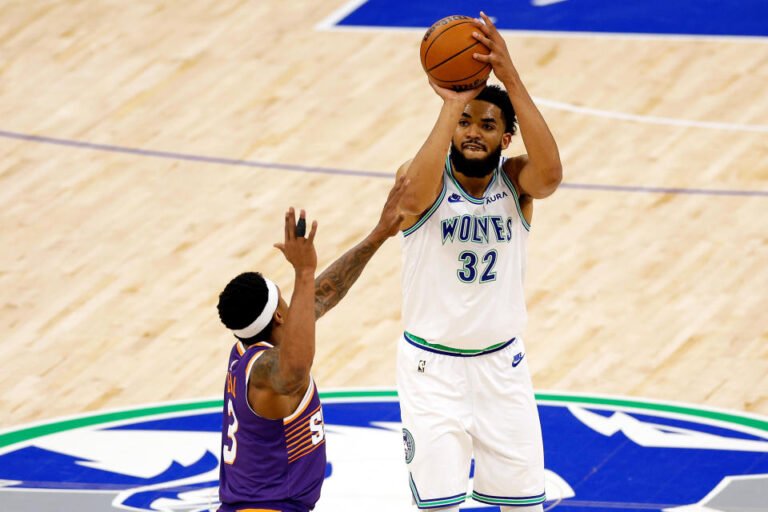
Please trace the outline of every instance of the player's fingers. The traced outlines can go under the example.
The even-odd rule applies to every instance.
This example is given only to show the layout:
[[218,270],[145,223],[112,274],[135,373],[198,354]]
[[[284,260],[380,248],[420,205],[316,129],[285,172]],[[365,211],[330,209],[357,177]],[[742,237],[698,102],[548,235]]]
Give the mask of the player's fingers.
[[492,50],[494,45],[493,41],[481,33],[477,32],[473,32],[473,37],[487,47]]
[[481,10],[480,15],[487,27],[494,30],[497,28],[491,19],[491,18],[486,15],[483,11],[482,12]]
[[477,53],[473,53],[473,58],[478,61],[485,63],[491,63],[491,55],[486,55]]
[[289,240],[290,223],[289,220],[289,211],[286,211],[284,217],[284,240],[287,241]]
[[295,228],[295,236],[298,238],[304,238],[306,233],[306,212],[302,209],[300,212],[300,216]]
[[443,89],[432,81],[431,79],[428,79],[429,84],[433,89],[436,92],[440,95]]
[[295,211],[293,207],[289,207],[288,214],[286,224],[286,241],[293,240],[296,238],[295,233],[296,220],[295,215]]
[[472,23],[476,28],[484,33],[484,34],[488,35],[490,34],[490,30],[488,26],[483,21],[483,20],[477,18],[473,18],[475,19],[472,19]]
[[390,198],[396,202],[399,203],[402,197],[410,184],[410,180],[405,176],[401,176],[397,181],[394,187],[390,193]]
[[318,223],[317,221],[313,221],[312,224],[310,232],[307,240],[311,245],[314,241],[314,239],[317,231]]
[[272,245],[274,247],[281,251],[284,255],[285,253],[285,245],[282,243],[276,243]]
[[401,195],[405,187],[406,178],[405,174],[401,176],[397,177],[395,182],[393,186],[390,190],[388,194],[388,200],[394,196]]

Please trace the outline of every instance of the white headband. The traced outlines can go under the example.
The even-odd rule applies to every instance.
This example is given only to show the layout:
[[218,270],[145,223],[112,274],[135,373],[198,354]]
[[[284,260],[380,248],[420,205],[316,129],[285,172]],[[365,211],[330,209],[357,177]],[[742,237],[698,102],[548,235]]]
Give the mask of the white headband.
[[268,296],[266,304],[262,312],[251,324],[246,327],[232,331],[238,338],[247,339],[253,337],[264,329],[271,321],[278,304],[278,291],[276,285],[268,279],[264,278],[268,291]]

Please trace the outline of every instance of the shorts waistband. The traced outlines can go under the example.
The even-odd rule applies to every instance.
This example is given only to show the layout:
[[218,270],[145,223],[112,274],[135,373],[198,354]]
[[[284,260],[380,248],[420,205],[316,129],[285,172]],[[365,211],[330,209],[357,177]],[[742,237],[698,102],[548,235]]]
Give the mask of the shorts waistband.
[[222,503],[216,512],[309,512],[310,509],[305,505],[291,501],[264,501],[262,502],[256,502]]
[[516,336],[506,341],[492,345],[482,349],[459,349],[438,344],[430,343],[419,337],[405,331],[403,336],[405,341],[414,346],[423,350],[439,354],[457,357],[475,357],[492,353],[503,349],[515,342]]

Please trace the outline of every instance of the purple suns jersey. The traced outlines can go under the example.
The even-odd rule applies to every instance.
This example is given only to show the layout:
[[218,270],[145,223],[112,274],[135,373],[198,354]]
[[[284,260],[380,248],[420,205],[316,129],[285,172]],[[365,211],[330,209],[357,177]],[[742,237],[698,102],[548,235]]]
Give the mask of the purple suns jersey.
[[222,512],[233,512],[245,509],[265,509],[283,512],[306,512],[313,509],[319,497],[326,470],[326,458],[324,424],[319,396],[312,378],[305,395],[294,413],[287,418],[275,420],[263,418],[252,410],[247,400],[248,379],[253,364],[264,351],[272,347],[269,343],[258,343],[246,349],[242,343],[237,342],[231,352],[225,385],[219,491]]

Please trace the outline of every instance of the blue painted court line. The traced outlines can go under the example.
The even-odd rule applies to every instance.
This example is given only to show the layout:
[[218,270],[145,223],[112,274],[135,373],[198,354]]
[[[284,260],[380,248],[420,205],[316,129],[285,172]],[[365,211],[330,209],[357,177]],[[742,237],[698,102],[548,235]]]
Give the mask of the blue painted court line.
[[346,27],[360,26],[375,27],[414,27],[427,28],[435,21],[448,15],[459,14],[478,17],[480,9],[497,19],[498,28],[512,30],[566,32],[707,36],[768,37],[768,0],[528,0],[418,0],[367,0],[337,22],[337,26]]
[[[294,164],[285,164],[251,160],[243,160],[186,153],[144,149],[50,137],[0,130],[0,137],[30,142],[112,153],[129,154],[139,156],[191,162],[270,169],[292,172],[378,178],[393,180],[393,174],[370,171],[309,166]],[[562,183],[560,188],[616,192],[726,196],[745,196],[768,197],[768,191],[754,190],[712,189],[609,185],[602,184]]]

